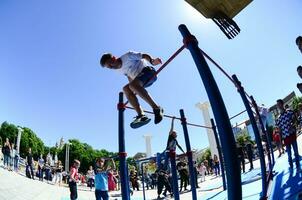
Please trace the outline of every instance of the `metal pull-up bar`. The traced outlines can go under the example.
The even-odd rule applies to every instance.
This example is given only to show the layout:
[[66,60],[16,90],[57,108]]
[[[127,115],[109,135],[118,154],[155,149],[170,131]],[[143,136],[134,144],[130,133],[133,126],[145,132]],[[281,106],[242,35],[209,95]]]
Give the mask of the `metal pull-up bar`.
[[[201,125],[196,124],[192,123],[187,123],[187,125],[201,128],[212,129],[212,127]],[[167,118],[169,118],[173,119],[173,118],[181,121],[182,119],[180,117],[176,117],[171,115],[168,115],[164,114],[163,116]],[[134,108],[129,106],[125,105],[125,108],[134,110]],[[154,114],[152,111],[145,110],[143,111],[150,114]]]
[[242,111],[239,113],[229,118],[230,120],[244,113],[245,112],[247,111],[245,110],[243,111]]

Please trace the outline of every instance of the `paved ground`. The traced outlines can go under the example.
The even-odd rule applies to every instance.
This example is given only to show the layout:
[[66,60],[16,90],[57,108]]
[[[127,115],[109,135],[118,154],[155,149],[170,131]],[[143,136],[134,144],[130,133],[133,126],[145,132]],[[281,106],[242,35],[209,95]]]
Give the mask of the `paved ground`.
[[[10,172],[0,167],[0,200],[69,200],[69,188],[62,186],[61,187],[36,180],[32,180],[14,172]],[[205,182],[199,184],[200,187],[197,191],[198,199],[226,199],[226,192],[222,192],[222,185],[220,177],[208,176]],[[243,185],[243,195],[244,199],[259,199],[259,194],[261,191],[261,181],[259,178],[259,161],[254,161],[255,171],[248,172],[242,175],[242,180],[255,179],[253,181]],[[95,200],[94,193],[95,192],[87,190],[87,187],[79,187],[78,194],[78,200]],[[157,197],[156,190],[146,190],[146,199],[154,199]],[[143,191],[135,191],[131,199],[134,200],[143,200]],[[188,200],[192,199],[191,192],[181,193],[180,199]],[[112,192],[110,195],[110,199],[115,199],[120,200],[121,198],[119,192]],[[302,155],[302,137],[298,137],[299,151]],[[280,159],[286,166],[287,155],[284,155],[277,160],[277,164]],[[294,175],[295,181],[298,177],[299,186],[301,186],[302,176]],[[288,187],[282,189],[284,195],[287,194]],[[249,169],[249,164],[247,164],[245,169]],[[284,181],[287,176],[282,176]],[[277,158],[277,152],[275,152],[276,158]],[[285,180],[284,183],[289,183]],[[278,179],[280,179],[280,175]]]
[[[45,182],[41,182],[37,180],[33,180],[29,179],[22,175],[15,172],[10,172],[0,167],[0,200],[64,200],[69,200],[69,188],[67,187],[49,184]],[[205,182],[199,183],[200,188],[197,191],[198,199],[216,199],[215,197],[218,193],[222,191],[222,187],[221,178],[213,176],[207,176]],[[95,199],[93,191],[89,191],[86,187],[79,187],[78,192],[79,200],[91,200]],[[146,199],[156,199],[157,195],[156,190],[146,190]],[[143,191],[134,191],[134,193],[131,197],[132,200],[143,200]],[[191,193],[187,191],[179,196],[182,199],[192,199]],[[110,192],[110,199],[121,199],[119,192]],[[259,169],[255,169],[255,171],[244,174],[245,177],[252,176],[258,173]]]
[[[15,172],[10,172],[0,167],[0,200],[65,200],[69,199],[69,188],[65,186],[61,186],[49,184],[45,182],[41,182],[37,180],[32,180],[22,175]],[[205,194],[213,196],[214,195],[221,190],[221,181],[220,177],[208,176],[207,181],[199,184],[201,188],[197,190],[199,198],[205,195]],[[93,200],[95,199],[93,191],[89,191],[86,187],[79,187],[78,192],[79,200]],[[157,196],[156,190],[146,190],[146,199],[155,199]],[[143,199],[143,191],[135,191],[131,199],[136,200]],[[119,192],[110,192],[110,199],[121,199]],[[181,194],[181,199],[192,199],[189,191]],[[219,187],[218,189],[214,189],[215,187]]]

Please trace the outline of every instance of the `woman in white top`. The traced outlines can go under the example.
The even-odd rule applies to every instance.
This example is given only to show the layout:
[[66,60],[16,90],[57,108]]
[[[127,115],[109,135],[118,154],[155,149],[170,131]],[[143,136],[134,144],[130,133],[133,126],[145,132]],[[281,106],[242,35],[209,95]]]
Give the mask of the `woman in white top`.
[[90,166],[88,171],[87,172],[87,176],[86,174],[88,181],[88,183],[87,183],[90,188],[91,191],[94,184],[94,180],[95,174],[92,166]]
[[205,174],[206,170],[207,170],[205,165],[203,164],[205,163],[200,163],[198,167],[198,170],[201,175],[201,182],[205,181]]
[[9,168],[10,171],[15,170],[14,167],[14,162],[16,151],[14,148],[14,143],[11,144],[10,155],[10,170]]

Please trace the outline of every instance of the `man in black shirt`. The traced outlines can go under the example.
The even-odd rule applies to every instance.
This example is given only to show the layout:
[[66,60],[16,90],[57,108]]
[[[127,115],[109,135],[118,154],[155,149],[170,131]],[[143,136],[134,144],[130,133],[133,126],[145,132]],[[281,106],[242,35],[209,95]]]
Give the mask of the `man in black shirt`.
[[243,173],[245,173],[245,164],[244,151],[243,147],[241,145],[237,144],[237,153],[239,161],[240,162]]
[[189,182],[189,176],[186,163],[183,161],[179,161],[177,164],[177,169],[180,176],[181,182],[180,187],[180,191],[182,191],[183,186],[185,191],[186,189],[187,191],[187,186]]
[[34,179],[33,166],[33,156],[31,152],[31,148],[29,148],[28,153],[28,155],[26,157],[26,165],[27,163],[26,168],[26,170],[29,174],[29,178],[30,178]]
[[246,145],[246,151],[247,155],[250,165],[250,169],[249,169],[250,171],[254,169],[253,164],[253,148],[251,143],[249,142],[247,142]]
[[172,197],[172,189],[168,179],[168,175],[169,176],[163,164],[160,164],[160,165],[156,171],[155,172],[157,175],[157,189],[158,199],[160,199],[160,196],[162,192],[164,186],[166,189],[166,190],[170,192],[170,193]]

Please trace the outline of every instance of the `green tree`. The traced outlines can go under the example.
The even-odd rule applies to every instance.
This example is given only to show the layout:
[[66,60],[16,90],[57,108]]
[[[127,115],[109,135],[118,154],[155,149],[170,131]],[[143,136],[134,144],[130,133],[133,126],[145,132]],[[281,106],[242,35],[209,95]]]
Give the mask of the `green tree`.
[[294,111],[298,111],[299,109],[299,104],[301,104],[302,102],[302,97],[294,97],[292,102],[292,106]]
[[34,157],[34,159],[38,160],[39,155],[44,153],[44,149],[45,149],[43,141],[39,138],[36,135],[31,129],[25,127],[21,128],[23,129],[21,136],[20,147],[20,153],[21,157],[25,157],[27,155],[29,147],[30,148],[32,149],[32,153]]
[[[81,165],[79,171],[85,173],[86,173],[89,167],[89,166],[94,165],[96,158],[101,158],[99,157],[107,158],[116,155],[116,153],[110,152],[104,149],[98,150],[93,149],[91,146],[86,143],[82,143],[78,140],[76,139],[72,139],[68,141],[70,143],[69,154],[69,165],[71,166],[72,163],[74,159],[78,159],[81,163]],[[62,163],[65,163],[66,143],[62,149],[57,149],[58,159],[62,161]]]
[[244,129],[236,136],[236,140],[239,145],[243,146],[248,142],[252,143],[253,145],[254,143],[254,142],[251,138],[251,137],[248,133],[246,129]]
[[[3,140],[3,142],[5,142],[7,137],[9,139],[10,143],[15,143],[15,142],[17,138],[18,132],[18,128],[14,124],[10,124],[6,121],[2,123],[0,129],[0,136]],[[1,144],[3,145],[2,142]]]
[[209,160],[211,157],[211,152],[210,148],[206,148],[197,159],[197,163],[200,163],[206,161],[204,160]]

